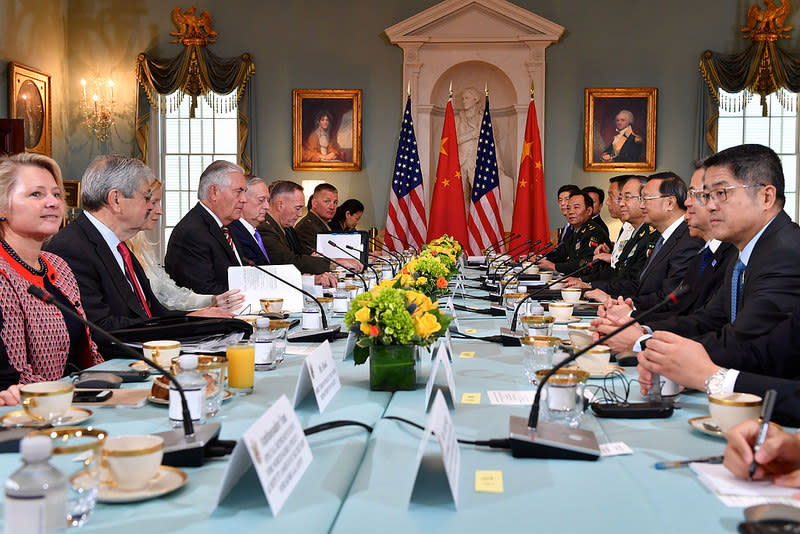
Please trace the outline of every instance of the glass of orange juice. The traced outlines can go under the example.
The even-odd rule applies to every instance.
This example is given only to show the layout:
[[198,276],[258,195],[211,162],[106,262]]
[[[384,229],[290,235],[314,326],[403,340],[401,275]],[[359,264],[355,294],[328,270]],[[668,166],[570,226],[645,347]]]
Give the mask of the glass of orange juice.
[[255,348],[253,343],[249,341],[242,341],[233,343],[227,345],[226,355],[228,362],[228,388],[234,395],[247,395],[253,392],[255,364]]

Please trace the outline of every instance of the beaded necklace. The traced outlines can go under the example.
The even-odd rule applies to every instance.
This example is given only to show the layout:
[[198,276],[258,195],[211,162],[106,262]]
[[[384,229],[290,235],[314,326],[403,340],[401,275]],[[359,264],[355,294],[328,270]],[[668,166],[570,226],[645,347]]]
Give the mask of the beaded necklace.
[[15,251],[4,239],[0,239],[0,243],[7,254],[16,262],[23,267],[33,275],[39,277],[44,277],[47,272],[47,265],[40,256],[38,257],[39,269],[35,269],[22,260]]

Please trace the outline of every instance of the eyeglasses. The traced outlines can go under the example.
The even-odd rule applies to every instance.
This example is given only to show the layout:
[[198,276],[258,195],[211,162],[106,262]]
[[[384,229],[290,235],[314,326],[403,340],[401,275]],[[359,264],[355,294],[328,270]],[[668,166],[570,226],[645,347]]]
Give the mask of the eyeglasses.
[[658,196],[639,196],[638,199],[640,203],[642,203],[651,200],[663,198],[666,198],[673,195],[660,195]]
[[639,201],[640,197],[637,195],[630,194],[626,194],[621,197],[621,202],[627,202],[631,200],[635,200]]
[[762,187],[766,184],[751,184],[749,185],[733,185],[720,188],[707,192],[694,192],[694,200],[701,206],[706,205],[709,200],[712,200],[718,204],[727,200],[727,191],[734,189],[745,189]]

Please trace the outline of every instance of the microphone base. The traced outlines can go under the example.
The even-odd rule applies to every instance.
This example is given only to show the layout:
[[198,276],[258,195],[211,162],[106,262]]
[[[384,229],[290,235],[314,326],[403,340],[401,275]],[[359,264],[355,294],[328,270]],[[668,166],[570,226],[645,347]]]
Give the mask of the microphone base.
[[337,335],[341,328],[341,325],[335,325],[322,329],[301,330],[287,334],[287,342],[322,342],[326,340],[331,341],[335,340]]
[[520,338],[522,337],[522,334],[512,331],[508,328],[502,327],[500,330],[502,342],[502,346],[510,346],[512,347],[521,346]]
[[155,434],[164,438],[164,451],[162,464],[177,467],[195,467],[203,465],[207,456],[206,452],[210,444],[217,441],[221,428],[221,423],[194,424],[194,435],[190,438],[186,437],[182,427],[176,429]]
[[513,457],[597,461],[600,456],[600,450],[595,434],[589,430],[575,429],[562,425],[540,421],[535,429],[530,429],[526,418],[515,416],[510,416],[510,444]]

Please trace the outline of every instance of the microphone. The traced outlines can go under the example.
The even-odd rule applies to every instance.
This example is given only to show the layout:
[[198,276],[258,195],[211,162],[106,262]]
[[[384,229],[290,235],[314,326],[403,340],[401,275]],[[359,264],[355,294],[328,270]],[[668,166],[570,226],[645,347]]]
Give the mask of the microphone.
[[312,342],[328,340],[334,340],[338,331],[340,330],[340,325],[336,325],[329,327],[324,309],[315,296],[300,287],[294,286],[251,260],[249,260],[248,265],[255,268],[260,271],[307,296],[312,299],[320,310],[321,320],[323,328],[312,330],[302,330],[287,335],[287,340],[294,342]]
[[[385,263],[389,265],[393,276],[394,277],[396,273],[394,265],[391,261],[377,256],[371,256],[376,260]],[[345,248],[356,252],[361,253],[362,251],[346,243]],[[377,278],[377,273],[374,268],[371,267]]]
[[397,240],[407,247],[412,249],[417,256],[419,254],[419,250],[415,247],[409,243],[409,242],[394,235],[385,230],[384,231],[385,235],[387,235],[392,238]]
[[532,239],[528,239],[528,240],[516,247],[510,250],[505,254],[509,256],[509,258],[497,265],[493,273],[489,273],[489,270],[487,266],[487,279],[491,277],[495,277],[500,268],[502,268],[514,259],[514,255],[524,250],[526,251],[531,249],[541,243],[541,239],[534,243],[533,244]]
[[183,430],[176,429],[155,434],[164,438],[164,449],[163,464],[173,466],[201,466],[207,457],[227,455],[231,452],[235,443],[218,440],[222,423],[208,423],[194,427],[184,391],[180,383],[168,372],[156,363],[130,347],[104,329],[83,317],[70,307],[60,302],[45,290],[32,284],[27,287],[28,293],[43,301],[56,307],[65,314],[79,321],[95,333],[117,345],[134,359],[141,360],[167,378],[174,385],[180,396],[183,416]]
[[522,236],[521,234],[515,233],[510,233],[509,235],[504,237],[497,241],[489,245],[484,249],[484,253],[488,252],[490,248],[491,249],[498,252],[498,248],[502,248],[502,246],[510,244],[510,242]]
[[544,384],[560,369],[593,348],[603,343],[623,330],[668,304],[675,303],[689,291],[689,287],[681,283],[676,289],[661,301],[635,318],[625,323],[604,337],[590,344],[554,366],[545,375],[540,382],[536,392],[527,422],[523,417],[510,416],[510,444],[513,457],[596,460],[600,457],[600,451],[593,431],[571,428],[557,424],[538,421],[541,394]]
[[557,283],[561,282],[572,276],[574,276],[584,270],[592,267],[593,262],[588,262],[588,263],[579,268],[574,271],[554,280],[535,291],[529,293],[520,301],[515,309],[510,326],[510,331],[513,336],[515,329],[519,311],[523,303],[546,290]]
[[[350,253],[345,250],[332,240],[328,240],[328,244],[333,247],[343,252],[350,257],[354,259],[360,263],[360,258]],[[375,277],[377,283],[380,278],[376,270],[368,262],[365,266],[371,269]],[[343,266],[334,260],[330,260],[338,265]],[[365,284],[365,291],[369,289]],[[315,251],[319,254],[322,255],[319,251]]]
[[307,247],[309,251],[313,254],[315,253],[321,257],[342,268],[359,278],[362,283],[365,291],[369,290],[366,283],[362,275],[354,270],[327,256],[326,256],[314,248],[312,247]]
[[398,261],[398,264],[402,264],[404,258],[398,253],[391,250],[373,237],[370,241],[372,244],[388,254],[393,258]]
[[[527,270],[534,265],[538,265],[538,262],[541,260],[541,256],[535,260],[529,265],[523,268],[503,284],[502,284],[500,293],[502,297],[507,287],[512,281],[520,279],[521,275]],[[541,254],[545,250],[546,250],[552,246],[552,242],[548,242],[544,247],[539,250],[532,252],[520,261],[523,262],[527,261],[531,256],[536,256]],[[502,274],[501,279],[509,272],[514,268],[512,266]]]

